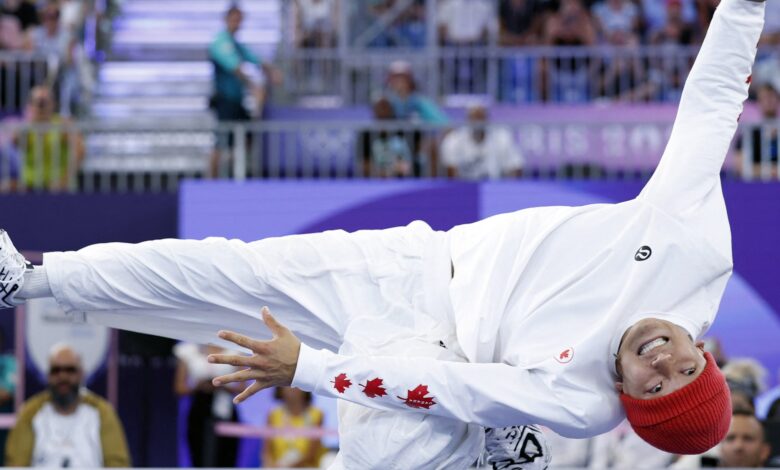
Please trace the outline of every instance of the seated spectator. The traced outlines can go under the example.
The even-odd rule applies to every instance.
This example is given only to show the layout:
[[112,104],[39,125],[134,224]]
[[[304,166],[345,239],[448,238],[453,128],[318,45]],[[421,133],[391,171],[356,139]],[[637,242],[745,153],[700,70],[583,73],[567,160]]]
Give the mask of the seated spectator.
[[582,46],[595,44],[596,40],[596,30],[592,19],[587,10],[583,4],[582,0],[561,0],[561,5],[557,12],[549,16],[544,27],[544,44],[552,46]]
[[74,184],[77,171],[84,157],[84,148],[81,136],[70,126],[68,121],[54,113],[55,105],[51,90],[47,87],[37,86],[32,89],[26,112],[25,123],[43,127],[29,129],[14,136],[16,147],[20,149],[23,167],[22,179],[26,187],[36,190],[62,191]]
[[525,46],[538,44],[541,40],[543,23],[547,13],[541,7],[539,0],[501,0],[499,14],[499,41],[502,46]]
[[759,363],[753,359],[741,358],[731,360],[723,367],[722,371],[728,383],[732,398],[732,408],[735,410],[743,410],[755,414],[755,399],[765,388],[765,378],[767,373],[764,367]]
[[750,412],[735,410],[732,419],[729,430],[720,447],[720,459],[719,466],[733,468],[758,468],[763,467],[771,452],[771,448],[766,441],[764,429],[760,421]]
[[645,36],[649,40],[660,31],[669,23],[669,6],[676,3],[680,11],[679,15],[683,23],[690,25],[692,27],[696,20],[696,9],[695,0],[641,0],[641,20]]
[[488,0],[440,0],[438,5],[437,20],[439,31],[440,44],[447,46],[476,46],[488,44],[491,35],[496,29],[496,13],[493,7],[493,2]]
[[[780,115],[780,77],[769,77],[764,81],[758,84],[757,102],[761,113],[761,120],[754,125],[748,124],[749,128],[748,134],[749,144],[744,141],[743,134],[737,139],[737,172],[746,177],[749,171],[755,179],[765,175],[772,179],[778,179],[778,163],[780,159],[780,150],[777,119]],[[747,156],[745,152],[751,152]]]
[[302,48],[327,48],[336,46],[336,35],[338,20],[338,0],[296,0],[294,3],[298,43]]
[[190,456],[190,464],[194,467],[235,467],[238,450],[238,439],[221,437],[215,433],[215,425],[221,421],[238,422],[238,416],[236,408],[232,401],[232,397],[241,391],[238,387],[214,387],[212,380],[215,376],[225,375],[235,371],[233,367],[209,363],[207,359],[209,354],[219,354],[225,352],[221,348],[210,346],[201,347],[191,343],[178,343],[174,348],[174,353],[178,360],[174,386],[175,393],[180,396],[190,396],[191,400],[187,418],[187,439]]
[[33,1],[23,0],[0,0],[0,15],[9,15],[15,17],[19,22],[21,29],[25,32],[29,27],[39,24],[38,11]]
[[635,45],[639,43],[639,36],[640,12],[637,6],[629,0],[603,0],[593,6],[592,10],[600,36],[603,42],[612,45],[622,46],[629,45]]
[[666,17],[663,25],[650,35],[650,43],[656,45],[689,45],[693,43],[694,35],[693,25],[684,17],[683,0],[666,0]]
[[[282,405],[272,410],[268,417],[268,427],[277,430],[308,430],[321,428],[323,421],[323,412],[312,405],[312,394],[299,389],[290,387],[278,387],[275,392],[275,398],[282,401]],[[305,467],[319,467],[320,459],[323,450],[320,438],[298,437],[288,437],[280,436],[264,440],[262,452],[262,464],[266,467],[280,467],[284,468]]]
[[9,435],[6,447],[6,465],[17,467],[63,467],[84,468],[107,467],[127,467],[131,465],[123,428],[112,406],[106,401],[83,388],[83,372],[81,358],[73,349],[63,344],[53,347],[49,360],[48,389],[32,397],[24,404]]
[[470,108],[468,112],[468,125],[453,131],[446,136],[442,143],[442,159],[447,168],[450,177],[474,180],[494,179],[519,177],[523,164],[523,159],[510,131],[504,128],[490,126],[488,122],[488,113],[484,106],[478,105]]
[[[439,41],[443,46],[457,48],[484,46],[494,41],[497,25],[497,18],[493,0],[440,0],[437,13],[437,21],[439,32]],[[445,94],[484,94],[487,90],[487,60],[477,53],[457,49],[445,55],[441,65],[442,87]]]
[[436,124],[444,124],[448,123],[448,118],[436,103],[418,91],[416,82],[413,76],[410,63],[402,61],[396,61],[390,64],[385,94],[392,107],[395,118],[403,120],[417,120],[425,123]]
[[[384,95],[391,105],[395,119],[412,122],[443,125],[449,122],[447,116],[435,102],[419,92],[409,64],[403,61],[397,61],[390,64],[387,86]],[[415,162],[414,175],[419,176],[430,176],[435,167],[436,155],[436,139],[430,134],[424,137],[423,131],[412,131],[412,149]]]
[[[367,132],[362,135],[363,147],[364,175],[373,177],[388,178],[407,177],[413,174],[413,157],[411,147],[412,135],[406,135],[401,131],[390,131],[382,130],[378,132]],[[375,102],[373,109],[375,122],[381,123],[395,120],[392,106],[387,99],[381,98]]]

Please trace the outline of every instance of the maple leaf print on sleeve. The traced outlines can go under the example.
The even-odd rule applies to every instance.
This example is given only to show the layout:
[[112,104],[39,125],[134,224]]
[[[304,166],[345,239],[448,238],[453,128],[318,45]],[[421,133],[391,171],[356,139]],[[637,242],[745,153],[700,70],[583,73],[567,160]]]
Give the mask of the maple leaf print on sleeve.
[[398,398],[404,401],[406,405],[412,408],[423,409],[430,409],[430,407],[436,404],[434,396],[426,397],[429,393],[427,385],[420,384],[412,390],[407,390],[407,397],[405,398],[399,396]]
[[330,382],[333,383],[333,387],[341,394],[353,384],[348,378],[345,373],[342,373],[337,376]]
[[374,398],[383,396],[387,395],[386,390],[383,386],[383,379],[379,378],[375,378],[367,381],[366,385],[359,384],[364,388],[363,392],[366,396],[370,398]]

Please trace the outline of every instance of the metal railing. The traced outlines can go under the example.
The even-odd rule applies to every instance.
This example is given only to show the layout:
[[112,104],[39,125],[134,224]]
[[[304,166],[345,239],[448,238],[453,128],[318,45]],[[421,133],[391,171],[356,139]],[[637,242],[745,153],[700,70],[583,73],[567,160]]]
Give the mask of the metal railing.
[[0,116],[7,115],[17,115],[22,113],[29,98],[29,94],[33,87],[37,85],[53,86],[59,60],[55,57],[35,53],[19,52],[6,52],[0,51]]
[[389,63],[400,60],[409,63],[419,91],[431,97],[452,101],[462,94],[470,98],[475,95],[492,102],[519,103],[584,103],[602,100],[626,102],[674,102],[678,100],[682,87],[698,51],[698,46],[592,47],[540,47],[514,48],[492,46],[471,48],[440,47],[423,50],[402,50],[396,49],[351,51],[347,54],[337,49],[288,49],[281,55],[280,60],[287,77],[283,85],[287,96],[331,96],[338,104],[367,104],[386,89]]
[[[290,179],[399,178],[447,178],[449,174],[442,144],[452,133],[452,127],[416,124],[393,121],[363,122],[323,121],[283,122],[272,121],[211,126],[156,125],[114,126],[105,123],[81,122],[65,125],[4,124],[0,133],[0,191],[50,191],[81,192],[175,191],[183,178],[224,178],[243,180],[251,178]],[[551,119],[522,122],[497,120],[488,126],[509,131],[524,160],[521,179],[604,179],[627,180],[645,179],[652,173],[662,155],[672,124],[667,121],[622,122],[618,121],[596,122]],[[742,125],[735,151],[726,159],[725,174],[748,180],[779,180],[778,140],[780,121]]]

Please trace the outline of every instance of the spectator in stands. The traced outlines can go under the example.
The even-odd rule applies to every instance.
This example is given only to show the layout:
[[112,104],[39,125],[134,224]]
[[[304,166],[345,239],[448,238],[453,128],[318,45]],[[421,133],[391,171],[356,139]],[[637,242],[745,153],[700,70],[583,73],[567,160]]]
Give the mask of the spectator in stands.
[[770,454],[771,449],[765,438],[765,433],[761,423],[751,412],[735,410],[728,433],[721,444],[720,455],[720,466],[732,468],[756,468],[763,467]]
[[581,0],[561,0],[560,8],[553,14],[549,16],[544,27],[544,44],[552,46],[588,46],[596,43],[596,30],[593,20]]
[[414,120],[432,124],[446,124],[449,120],[442,110],[430,99],[418,91],[417,84],[413,76],[410,64],[404,61],[396,61],[390,64],[385,95],[392,106],[395,118],[403,120]]
[[297,0],[294,2],[297,36],[299,45],[304,48],[327,48],[336,46],[336,35],[338,20],[338,9],[339,5],[337,0]]
[[640,11],[636,4],[628,0],[604,0],[595,4],[592,9],[598,31],[602,41],[608,44],[620,46],[633,45],[638,45],[639,39]]
[[[640,11],[636,4],[628,0],[603,0],[592,7],[593,15],[602,42],[612,46],[631,48],[639,45]],[[602,63],[596,68],[598,75],[600,96],[604,98],[617,98],[645,81],[644,71],[639,61],[621,54],[616,55],[607,55],[601,58]]]
[[215,433],[215,426],[219,421],[238,422],[238,415],[231,397],[240,392],[239,387],[228,388],[224,387],[215,388],[210,380],[214,377],[235,371],[232,367],[208,363],[207,356],[211,354],[219,354],[225,352],[221,348],[210,346],[201,347],[191,343],[179,343],[174,348],[174,353],[178,360],[174,388],[177,395],[192,397],[187,419],[187,439],[192,467],[235,467],[238,450],[238,439],[221,437]]
[[[495,40],[497,29],[497,14],[492,0],[439,0],[437,18],[440,42],[444,47],[459,48],[484,46]],[[478,55],[465,51],[454,49],[454,55],[446,56],[442,63],[442,75],[445,93],[458,93],[462,94],[485,93],[487,89],[487,61]]]
[[770,76],[758,84],[757,100],[762,119],[754,125],[750,125],[748,134],[749,146],[741,136],[737,142],[737,171],[744,176],[747,176],[745,170],[751,171],[753,177],[761,177],[765,175],[776,180],[778,176],[778,163],[780,159],[780,150],[777,119],[780,115],[780,77]]
[[[17,368],[17,361],[15,356],[12,351],[8,352],[6,349],[4,330],[0,329],[0,413],[14,413],[14,395],[16,390]],[[9,430],[3,429],[0,432],[0,449],[5,449],[6,442]],[[4,466],[5,457],[4,453],[0,453],[0,466]]]
[[[268,427],[277,430],[298,430],[302,431],[321,429],[323,421],[323,412],[312,405],[312,394],[296,388],[286,387],[280,387],[275,390],[275,398],[282,401],[282,405],[272,410],[268,417]],[[288,468],[301,467],[318,467],[323,450],[320,437],[288,437],[280,436],[265,440],[262,452],[262,462],[264,466]]]
[[539,0],[501,0],[499,8],[499,44],[506,46],[525,46],[538,44],[541,39],[543,26],[546,16],[546,12],[541,6]]
[[[365,132],[361,137],[363,148],[364,175],[372,177],[389,178],[407,177],[413,174],[412,136],[401,131],[387,130],[381,130],[377,132]],[[392,106],[386,98],[381,98],[374,103],[373,109],[375,122],[380,123],[392,122],[395,118]]]
[[81,358],[71,347],[57,344],[52,350],[49,360],[48,389],[32,397],[25,403],[9,436],[6,447],[6,465],[20,467],[30,466],[87,468],[104,467],[130,467],[130,459],[122,426],[113,408],[109,403],[82,387],[83,373]]
[[693,43],[694,37],[694,32],[693,25],[684,17],[684,4],[683,0],[666,0],[666,16],[662,27],[651,33],[650,38],[650,43],[656,45],[689,45]]
[[489,125],[487,109],[481,105],[473,105],[468,111],[468,125],[453,131],[446,136],[442,143],[442,159],[447,168],[450,177],[474,180],[509,178],[519,177],[523,164],[523,158],[510,131],[504,128]]
[[736,410],[740,409],[755,413],[755,399],[765,388],[765,378],[767,374],[766,369],[756,360],[745,358],[731,359],[723,368],[722,371],[728,383],[732,398],[732,408]]
[[[541,79],[543,99],[567,102],[583,102],[587,97],[590,63],[587,58],[581,58],[572,56],[568,57],[564,56],[541,62]],[[589,46],[596,43],[596,30],[592,19],[582,0],[561,0],[560,8],[548,17],[544,26],[544,44],[550,46]]]
[[[696,20],[697,9],[696,9],[695,0],[641,0],[640,4],[641,8],[641,21],[644,32],[646,38],[651,42],[653,37],[661,31],[669,22],[670,16],[669,7],[679,7],[679,16],[683,23],[692,27]],[[673,16],[677,12],[672,12]]]
[[[390,64],[387,85],[384,95],[392,106],[395,119],[411,122],[418,122],[443,125],[449,122],[447,116],[435,102],[419,92],[409,62],[396,61]],[[415,162],[415,176],[429,176],[435,166],[436,156],[436,139],[430,134],[425,137],[423,131],[413,131],[412,136],[412,146]]]
[[33,48],[35,52],[50,58],[56,58],[56,64],[50,63],[54,69],[49,71],[50,78],[54,78],[55,89],[59,91],[58,100],[60,107],[60,115],[69,117],[78,105],[80,88],[79,79],[79,72],[75,55],[77,41],[72,31],[63,27],[60,21],[60,9],[54,2],[45,6],[41,12],[41,26],[32,29],[30,35]]
[[[281,82],[281,73],[268,63],[260,60],[249,48],[239,42],[236,36],[243,22],[243,11],[237,6],[231,6],[225,15],[226,29],[217,34],[209,46],[208,55],[214,66],[214,84],[211,105],[220,123],[250,120],[250,114],[243,105],[245,94],[248,89],[254,97],[257,104],[258,116],[264,105],[265,97],[264,79],[252,78],[255,71],[251,66],[260,67],[266,77],[273,83]],[[219,169],[227,160],[221,158],[221,152],[232,147],[231,136],[221,132],[217,136],[217,146],[212,154],[211,167],[211,174],[215,176],[220,173]]]
[[493,2],[488,0],[440,0],[438,5],[437,18],[440,42],[445,46],[456,46],[461,47],[487,45],[492,35],[496,30],[496,13],[493,7]]
[[30,27],[39,24],[38,11],[33,2],[26,0],[0,0],[0,15],[7,15],[15,17],[17,19],[22,30],[25,31]]
[[71,126],[69,121],[56,114],[53,95],[49,87],[37,86],[30,91],[30,99],[26,109],[25,122],[33,127],[14,136],[15,147],[20,148],[23,168],[22,179],[27,188],[37,190],[62,191],[70,188],[76,181],[75,177],[84,157],[83,141],[76,129]]

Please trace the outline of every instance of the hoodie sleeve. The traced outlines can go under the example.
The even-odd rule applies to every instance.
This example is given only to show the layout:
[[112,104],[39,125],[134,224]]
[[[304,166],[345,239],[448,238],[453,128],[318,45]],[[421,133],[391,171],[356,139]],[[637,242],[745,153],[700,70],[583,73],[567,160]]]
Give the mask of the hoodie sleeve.
[[764,0],[723,0],[717,9],[699,54],[686,82],[671,136],[658,168],[639,197],[670,214],[683,217],[696,211],[698,205],[711,193],[720,190],[719,175],[737,126],[749,88],[751,71],[764,21]]
[[585,403],[564,399],[551,390],[543,373],[500,363],[466,363],[445,361],[422,357],[354,356],[341,355],[325,350],[315,350],[302,343],[297,367],[292,386],[323,396],[342,399],[375,409],[426,413],[490,427],[530,424],[544,425],[567,437],[586,437],[606,431],[593,425],[586,410],[592,408]]

